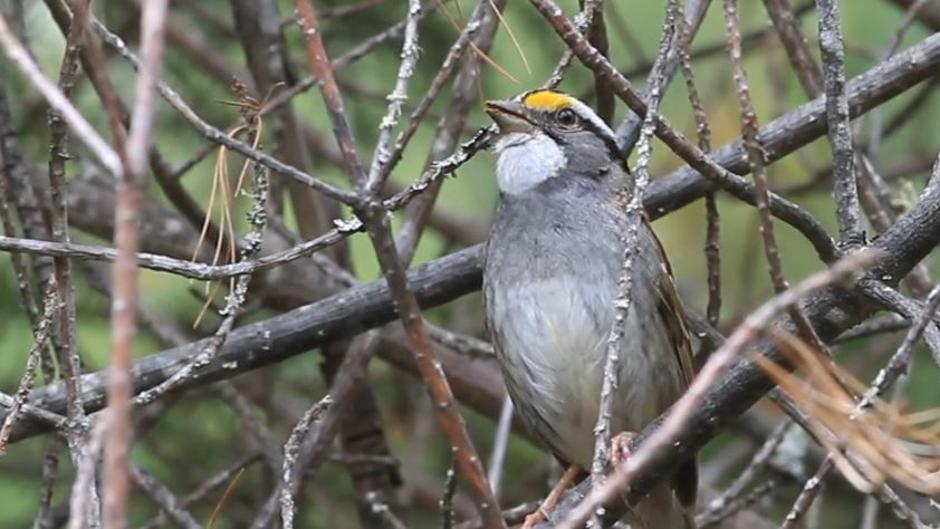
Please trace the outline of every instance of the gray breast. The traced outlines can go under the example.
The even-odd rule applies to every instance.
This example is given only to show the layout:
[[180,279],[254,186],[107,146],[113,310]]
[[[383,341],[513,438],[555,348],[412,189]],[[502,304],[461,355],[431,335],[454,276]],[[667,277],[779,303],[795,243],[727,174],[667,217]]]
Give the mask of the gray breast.
[[[561,458],[589,469],[608,336],[615,314],[613,305],[623,256],[622,232],[626,218],[601,187],[578,179],[556,179],[525,193],[503,198],[487,247],[484,274],[484,297],[488,327],[501,361],[509,392],[530,428]],[[620,353],[619,381],[612,425],[614,432],[639,429],[672,402],[681,391],[678,382],[670,384],[667,379],[654,380],[654,375],[676,369],[665,327],[656,317],[654,284],[662,273],[650,234],[643,229],[641,257],[634,268],[633,306],[644,308],[631,311]]]

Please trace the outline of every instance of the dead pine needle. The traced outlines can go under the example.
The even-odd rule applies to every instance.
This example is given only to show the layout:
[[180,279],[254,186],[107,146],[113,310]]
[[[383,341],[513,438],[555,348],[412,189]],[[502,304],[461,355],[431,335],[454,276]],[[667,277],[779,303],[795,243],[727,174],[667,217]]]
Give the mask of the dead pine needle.
[[[932,495],[940,492],[940,455],[922,447],[940,445],[940,410],[932,409],[909,414],[903,412],[887,401],[866,393],[866,387],[857,378],[826,355],[814,350],[792,334],[770,330],[771,337],[797,371],[791,372],[762,355],[752,354],[752,358],[808,417],[814,436],[827,451],[838,469],[853,486],[866,493],[875,492],[891,479],[917,492]],[[871,404],[861,406],[866,400]]]

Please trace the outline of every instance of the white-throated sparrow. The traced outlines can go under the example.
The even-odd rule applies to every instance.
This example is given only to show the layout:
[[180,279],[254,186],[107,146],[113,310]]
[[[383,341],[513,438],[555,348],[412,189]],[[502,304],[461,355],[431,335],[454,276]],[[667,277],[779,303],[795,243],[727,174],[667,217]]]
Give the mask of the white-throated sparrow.
[[[509,100],[488,102],[485,109],[500,127],[494,146],[497,155],[496,175],[501,196],[497,217],[486,246],[483,286],[487,323],[512,399],[528,427],[544,440],[558,459],[573,467],[590,470],[608,339],[613,324],[628,218],[617,196],[631,177],[610,128],[583,102],[553,90],[531,91]],[[692,376],[690,344],[682,310],[665,255],[645,220],[639,230],[639,246],[633,268],[632,304],[621,343],[611,427],[612,432],[636,432],[670,406],[683,393]],[[672,478],[631,509],[632,524],[648,529],[689,529],[697,484],[695,461],[688,461]]]

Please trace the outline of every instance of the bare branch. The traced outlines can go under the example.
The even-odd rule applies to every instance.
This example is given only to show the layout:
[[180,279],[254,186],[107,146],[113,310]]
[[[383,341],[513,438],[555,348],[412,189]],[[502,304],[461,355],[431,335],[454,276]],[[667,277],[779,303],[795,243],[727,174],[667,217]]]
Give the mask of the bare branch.
[[[628,179],[622,192],[624,197],[629,197],[625,210],[630,225],[623,236],[623,260],[618,278],[618,295],[613,302],[615,309],[614,323],[608,335],[597,419],[593,430],[595,438],[591,468],[591,483],[598,488],[604,480],[604,471],[609,459],[608,449],[611,439],[611,420],[618,377],[622,343],[633,299],[633,265],[640,249],[639,234],[643,221],[643,193],[650,180],[649,168],[652,152],[652,141],[654,129],[654,121],[666,80],[663,68],[676,32],[676,18],[681,17],[677,2],[668,2],[665,9],[663,29],[659,44],[658,56],[655,64],[660,65],[650,74],[647,112],[641,128],[637,149],[637,160],[632,183]],[[596,512],[592,515],[592,527],[601,527],[600,518]]]
[[367,194],[377,195],[380,191],[388,172],[383,168],[390,163],[388,144],[391,138],[392,130],[397,124],[402,112],[403,105],[407,98],[407,92],[409,81],[414,74],[419,54],[418,39],[418,22],[421,12],[421,5],[419,0],[409,0],[401,58],[394,88],[387,96],[388,104],[386,112],[379,125],[379,134],[374,151],[373,158],[363,190]]
[[817,64],[811,54],[801,31],[798,20],[791,8],[788,0],[764,0],[764,5],[773,23],[777,33],[787,53],[788,58],[805,92],[812,98],[819,96],[823,90],[822,75]]
[[306,468],[297,464],[298,453],[310,429],[323,413],[333,405],[333,399],[328,395],[309,408],[293,429],[284,447],[283,469],[282,473],[280,501],[282,522],[284,529],[292,529],[294,516],[296,509],[293,498],[298,489],[301,477]]
[[154,477],[132,463],[129,468],[131,477],[137,486],[146,492],[160,508],[161,513],[165,513],[168,518],[183,529],[201,529],[202,525],[198,523],[186,509],[182,502],[163,484]]
[[839,231],[840,244],[850,248],[865,243],[865,237],[859,214],[858,190],[854,160],[854,152],[851,134],[849,104],[846,96],[844,54],[837,1],[832,0],[817,0],[817,8],[819,12],[819,24],[820,48],[822,53],[823,73],[829,141],[832,149],[834,193]]
[[[892,98],[901,92],[932,76],[932,71],[940,65],[940,35],[932,35],[911,48],[876,66],[849,82],[846,89],[851,117],[856,117]],[[826,117],[825,102],[823,98],[818,98],[770,122],[759,132],[764,150],[764,161],[769,164],[799,149],[826,132]],[[648,193],[652,196],[657,196],[676,186],[684,190],[660,205],[667,211],[679,208],[702,196],[705,191],[714,188],[710,181],[690,165],[652,182]],[[742,174],[748,171],[743,142],[737,141],[726,145],[710,153],[710,158],[731,172]],[[770,202],[771,211],[781,218],[775,211],[773,193]]]
[[[122,133],[118,109],[107,99],[104,104],[109,109],[117,147],[126,149],[122,157],[123,169],[118,185],[115,238],[117,253],[113,275],[113,292],[111,310],[111,357],[109,375],[107,426],[104,449],[104,476],[103,520],[105,529],[122,529],[126,527],[129,491],[129,457],[133,441],[133,427],[131,414],[133,346],[137,331],[138,282],[139,272],[136,257],[139,246],[139,214],[151,143],[156,101],[154,91],[163,61],[165,20],[168,6],[167,0],[155,0],[146,2],[141,14],[142,64],[137,81],[130,131],[126,144],[118,140]],[[100,75],[106,75],[102,64],[96,67]]]

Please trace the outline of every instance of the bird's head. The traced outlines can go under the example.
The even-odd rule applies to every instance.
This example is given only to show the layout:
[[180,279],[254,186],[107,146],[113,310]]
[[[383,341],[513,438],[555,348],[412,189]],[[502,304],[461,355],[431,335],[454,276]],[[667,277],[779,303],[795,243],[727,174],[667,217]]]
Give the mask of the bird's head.
[[544,181],[563,174],[573,177],[601,178],[609,173],[612,167],[623,169],[623,160],[611,129],[588,105],[569,95],[551,90],[534,90],[506,100],[486,101],[485,110],[499,127],[499,134],[494,144],[497,155],[497,177],[501,192],[511,194],[520,193]]

